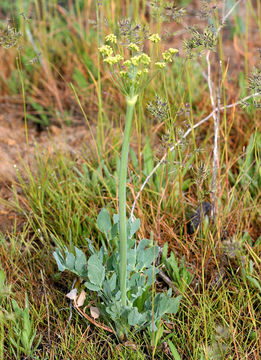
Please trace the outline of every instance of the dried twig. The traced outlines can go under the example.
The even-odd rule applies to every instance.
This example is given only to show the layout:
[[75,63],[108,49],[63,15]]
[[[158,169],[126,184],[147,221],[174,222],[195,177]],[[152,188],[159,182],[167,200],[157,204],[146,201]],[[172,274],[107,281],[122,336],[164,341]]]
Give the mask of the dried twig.
[[224,16],[223,15],[222,21],[220,25],[217,30],[217,33],[219,33],[219,32],[227,19],[231,14],[233,11],[239,4],[242,0],[238,0]]
[[[215,218],[216,212],[216,201],[217,179],[217,171],[219,167],[219,156],[218,145],[219,129],[220,109],[219,111],[220,105],[219,103],[218,107],[218,111],[213,113],[214,127],[214,140],[213,157],[212,180],[212,198],[213,214],[213,218]],[[206,57],[207,65],[207,80],[212,108],[214,110],[216,106],[216,102],[214,98],[213,83],[211,79],[211,70],[210,55],[210,51],[207,51]]]
[[[206,55],[207,67],[207,80],[210,96],[211,103],[213,110],[215,107],[215,103],[213,89],[213,84],[211,78],[211,66],[209,58],[210,56],[210,50],[208,50]],[[213,115],[214,121],[216,118],[216,113],[214,113]]]
[[[216,210],[216,204],[217,182],[217,172],[219,168],[219,150],[218,146],[219,132],[220,109],[220,87],[219,85],[218,96],[219,100],[218,102],[217,111],[213,113],[214,127],[214,138],[213,157],[212,180],[212,186],[211,186],[213,213],[213,217],[215,220]],[[216,101],[214,98],[213,83],[211,79],[211,70],[210,55],[210,51],[208,51],[206,55],[207,67],[207,80],[209,91],[211,103],[213,110],[216,108]],[[221,73],[219,76],[219,83],[221,83],[220,80]]]
[[181,295],[182,295],[182,294],[178,289],[173,283],[167,275],[160,269],[158,275],[171,289],[172,287],[173,292],[176,296]]
[[220,102],[221,82],[221,78],[222,68],[221,70],[222,64],[220,60],[220,69],[219,84],[217,96],[217,106],[218,110],[216,116],[215,118],[214,116],[214,141],[213,156],[213,160],[212,181],[212,202],[213,214],[213,218],[215,221],[216,211],[217,211],[216,202],[217,196],[216,196],[218,188],[217,181],[217,172],[220,167],[219,164],[219,145],[218,147],[219,139],[219,135],[220,113]]
[[74,306],[77,311],[84,317],[93,324],[97,327],[102,328],[102,329],[114,334],[115,332],[110,328],[105,325],[101,324],[96,321],[91,317],[84,312],[77,306],[76,301],[75,299],[74,302]]
[[[217,111],[213,113],[214,127],[214,138],[213,155],[212,178],[211,192],[212,194],[213,218],[215,219],[217,209],[216,205],[218,185],[217,184],[217,172],[220,167],[219,160],[219,134],[220,112],[220,102],[221,80],[221,76],[222,72],[221,61],[220,63],[219,84],[217,96]],[[216,102],[214,93],[213,88],[213,83],[211,77],[210,49],[206,52],[207,70],[207,80],[209,91],[211,103],[213,110],[216,108]],[[231,8],[227,13],[223,15],[222,21],[220,25],[217,30],[217,34],[218,34],[226,20],[230,15],[234,9],[242,0],[238,0]]]

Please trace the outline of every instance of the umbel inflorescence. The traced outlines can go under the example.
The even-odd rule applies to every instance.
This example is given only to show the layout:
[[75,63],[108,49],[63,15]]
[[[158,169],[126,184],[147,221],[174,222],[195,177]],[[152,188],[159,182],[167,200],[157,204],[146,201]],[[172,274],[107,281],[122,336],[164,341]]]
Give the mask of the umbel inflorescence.
[[[162,58],[158,61],[152,61],[151,57],[143,51],[143,44],[139,45],[134,42],[124,43],[119,41],[115,34],[110,34],[105,37],[105,45],[99,48],[99,52],[102,54],[104,63],[105,63],[111,67],[111,72],[114,83],[120,90],[123,94],[128,95],[131,91],[136,94],[139,94],[148,83],[155,75],[157,71],[165,68],[167,64],[172,62],[174,55],[178,53],[178,49],[170,48],[162,53]],[[152,45],[152,50],[161,41],[161,37],[157,34],[148,35],[148,40]]]

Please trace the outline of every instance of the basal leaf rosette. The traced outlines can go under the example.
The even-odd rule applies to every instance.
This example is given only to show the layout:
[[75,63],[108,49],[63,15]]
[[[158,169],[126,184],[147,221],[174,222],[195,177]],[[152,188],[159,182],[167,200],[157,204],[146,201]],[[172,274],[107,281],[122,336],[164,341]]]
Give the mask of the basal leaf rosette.
[[[132,94],[139,95],[142,90],[143,90],[159,71],[164,69],[167,65],[173,61],[174,55],[178,53],[178,49],[170,48],[162,53],[162,59],[158,59],[157,61],[152,61],[149,55],[142,51],[143,47],[138,45],[135,43],[130,43],[126,45],[121,44],[120,42],[114,34],[110,34],[105,37],[106,44],[99,48],[99,51],[103,58],[104,63],[110,67],[112,79],[114,83],[124,95],[128,96]],[[161,40],[160,36],[157,34],[152,34],[147,39],[153,44],[152,48],[158,44]]]

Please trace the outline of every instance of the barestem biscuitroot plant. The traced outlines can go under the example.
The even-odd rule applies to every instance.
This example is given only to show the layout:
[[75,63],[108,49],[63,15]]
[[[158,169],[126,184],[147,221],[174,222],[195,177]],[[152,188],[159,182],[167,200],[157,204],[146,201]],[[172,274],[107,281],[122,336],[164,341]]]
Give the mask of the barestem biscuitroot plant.
[[[172,59],[177,50],[171,48],[163,53],[163,61],[153,63],[148,55],[142,52],[137,44],[129,42],[121,46],[117,46],[117,38],[113,33],[106,37],[106,42],[112,44],[98,48],[103,57],[103,61],[110,66],[113,82],[125,97],[127,106],[124,136],[121,155],[119,182],[119,215],[114,214],[112,223],[110,215],[107,209],[102,209],[97,219],[97,226],[107,239],[107,245],[103,244],[99,251],[93,248],[90,240],[88,240],[89,250],[91,254],[87,262],[85,254],[79,249],[75,248],[73,254],[65,247],[64,254],[58,249],[53,253],[60,271],[68,270],[74,273],[82,279],[86,288],[97,293],[99,300],[99,306],[101,313],[108,323],[112,325],[121,339],[128,334],[130,330],[137,331],[147,328],[153,333],[157,331],[157,327],[161,320],[167,314],[175,314],[178,310],[181,296],[172,299],[172,288],[166,293],[155,293],[150,290],[155,285],[155,278],[159,271],[155,264],[155,260],[159,254],[159,248],[152,240],[142,239],[138,245],[133,237],[140,227],[140,220],[126,219],[126,188],[128,157],[130,138],[135,107],[138,97],[159,70],[164,68]],[[160,40],[159,35],[153,34],[148,39],[156,45]],[[124,56],[130,58],[124,61]]]
[[[113,33],[105,37],[106,42],[113,46],[105,45],[99,49],[104,58],[103,61],[111,66],[112,80],[117,87],[125,96],[127,106],[124,136],[121,154],[119,186],[119,212],[120,244],[120,284],[122,305],[126,307],[126,296],[127,252],[127,233],[126,210],[126,184],[127,172],[128,156],[132,122],[135,106],[139,95],[157,73],[156,69],[160,70],[166,67],[167,63],[172,62],[173,55],[179,51],[171,48],[163,53],[163,61],[155,62],[154,69],[150,69],[151,61],[150,57],[141,51],[139,46],[135,43],[128,43],[125,49],[120,49],[117,45],[117,38]],[[159,34],[153,34],[148,38],[152,43],[156,44],[161,40]],[[124,51],[132,54],[131,58],[124,61]],[[119,53],[115,55],[115,50]]]

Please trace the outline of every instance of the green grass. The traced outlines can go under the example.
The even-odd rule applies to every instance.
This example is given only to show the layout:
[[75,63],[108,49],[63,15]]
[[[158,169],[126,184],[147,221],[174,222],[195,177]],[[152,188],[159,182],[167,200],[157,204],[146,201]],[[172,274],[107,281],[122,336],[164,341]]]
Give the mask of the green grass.
[[[72,8],[65,0],[59,9],[55,2],[45,1],[42,9],[37,1],[15,1],[15,9],[3,7],[4,14],[11,14],[23,33],[22,65],[21,72],[24,81],[29,127],[35,122],[46,128],[52,124],[63,127],[67,125],[86,124],[86,129],[94,129],[93,148],[84,143],[76,155],[56,149],[53,156],[39,148],[30,166],[25,162],[20,164],[14,187],[14,200],[11,205],[24,222],[22,230],[17,230],[15,224],[12,232],[0,235],[0,268],[5,274],[4,290],[0,289],[0,359],[21,359],[14,355],[9,334],[19,322],[14,317],[12,299],[16,300],[21,309],[25,309],[25,297],[28,293],[29,310],[32,329],[37,331],[34,346],[40,338],[40,344],[31,359],[151,359],[153,351],[148,331],[132,334],[122,344],[116,337],[93,325],[76,311],[65,296],[72,288],[74,277],[68,273],[59,273],[52,254],[55,246],[79,247],[89,256],[87,238],[91,239],[97,249],[101,246],[103,238],[96,225],[96,218],[102,207],[106,207],[112,215],[118,211],[118,184],[120,155],[123,127],[124,101],[110,81],[107,70],[97,63],[97,38],[108,32],[101,19],[106,18],[113,32],[119,18],[133,14],[145,21],[145,8],[136,1],[128,1],[123,8],[119,0],[108,1],[100,8],[101,32],[84,17],[95,19],[95,1],[77,0]],[[185,255],[187,269],[194,274],[194,279],[184,295],[179,312],[161,325],[165,329],[155,352],[155,359],[173,359],[167,341],[171,339],[182,359],[198,360],[233,359],[257,359],[261,351],[260,268],[261,230],[260,191],[260,109],[256,109],[253,104],[245,110],[239,107],[220,114],[220,157],[218,205],[218,215],[215,226],[211,223],[192,237],[186,236],[185,227],[189,211],[197,207],[200,198],[209,199],[212,179],[213,118],[193,131],[179,148],[168,154],[167,160],[152,177],[142,192],[135,209],[135,215],[142,220],[137,240],[152,235],[161,246],[166,242],[179,260]],[[182,54],[166,72],[153,81],[138,101],[132,132],[127,191],[127,212],[130,213],[135,196],[143,182],[164,153],[178,138],[178,129],[187,130],[187,125],[196,123],[212,111],[207,84],[202,73],[206,68],[204,58],[185,62]],[[247,94],[246,84],[251,71],[249,43],[254,28],[261,28],[260,3],[255,11],[253,1],[247,1],[245,19],[238,11],[229,18],[228,37],[243,42],[242,64],[232,70],[229,80],[224,63],[221,102],[228,104]],[[16,63],[17,49],[1,50],[6,58],[0,69],[1,94],[22,105],[21,89]],[[166,99],[169,106],[169,117],[160,123],[146,111],[146,105],[156,94]],[[149,17],[151,32],[163,31],[166,24]],[[219,55],[227,61],[225,40],[219,39]],[[33,9],[33,19],[27,22],[19,15],[18,8],[22,8],[26,15]],[[206,165],[206,178],[200,181],[198,173],[201,161]],[[98,303],[94,295],[88,292],[86,306]],[[212,72],[216,91],[218,87],[218,70]],[[157,286],[159,290],[167,289],[167,285],[159,279]],[[42,53],[38,61],[32,62],[38,51]],[[253,61],[258,67],[258,53]],[[229,238],[224,240],[225,231]]]

